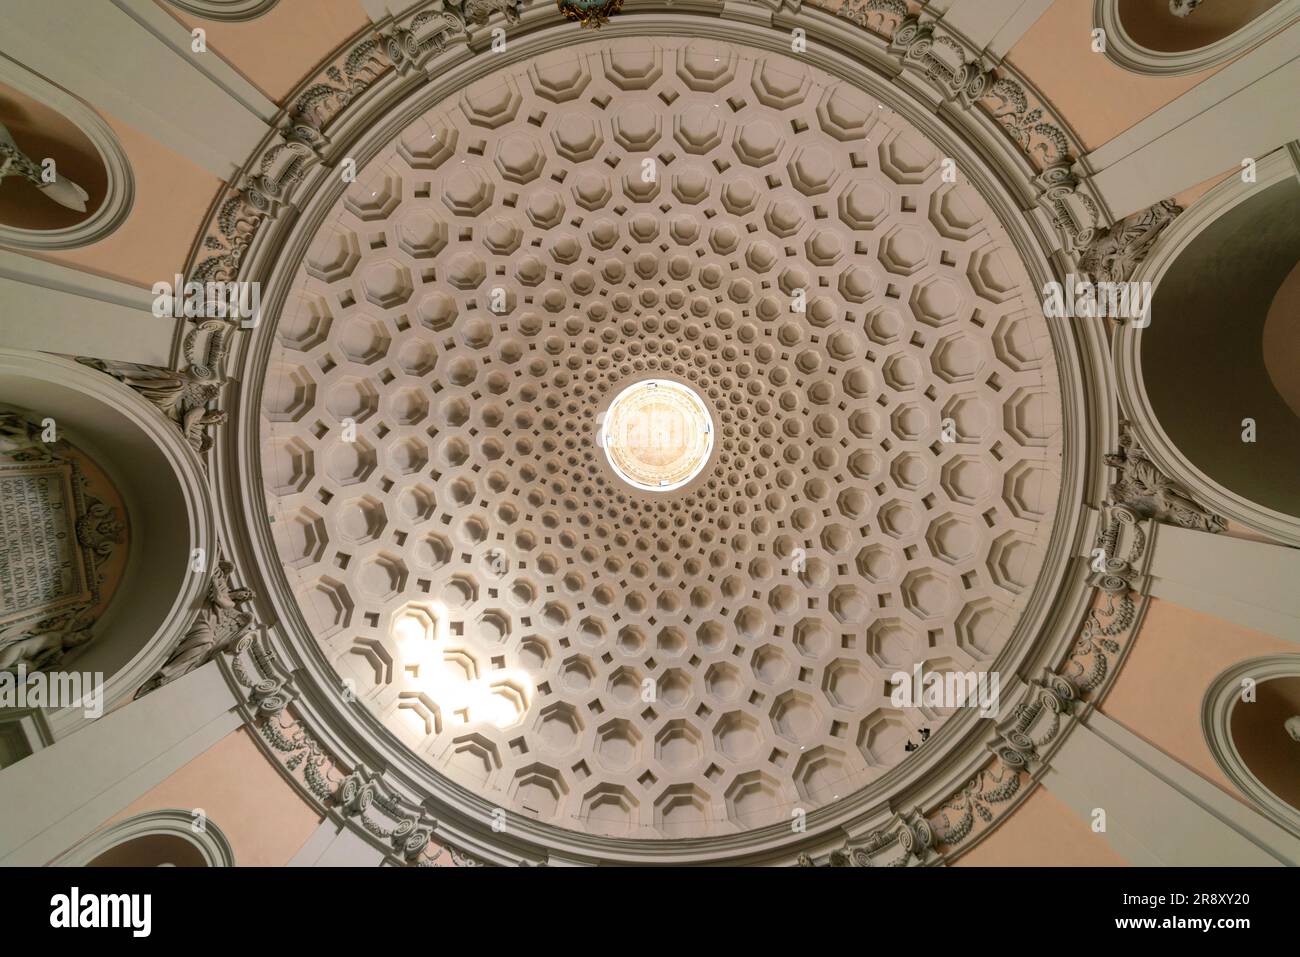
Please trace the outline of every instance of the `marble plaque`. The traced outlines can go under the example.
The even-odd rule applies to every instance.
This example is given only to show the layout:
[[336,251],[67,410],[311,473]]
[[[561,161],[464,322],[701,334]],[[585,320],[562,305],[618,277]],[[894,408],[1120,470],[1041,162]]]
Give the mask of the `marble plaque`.
[[45,617],[66,606],[92,599],[94,590],[88,580],[84,555],[78,543],[76,525],[78,514],[77,477],[71,464],[0,465],[0,538],[6,545],[0,552],[0,624],[32,617]]

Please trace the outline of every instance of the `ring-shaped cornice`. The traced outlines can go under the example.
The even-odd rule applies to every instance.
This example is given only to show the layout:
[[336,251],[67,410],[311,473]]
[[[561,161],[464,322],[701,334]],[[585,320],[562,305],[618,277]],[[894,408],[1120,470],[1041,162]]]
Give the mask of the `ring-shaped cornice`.
[[0,247],[39,250],[71,249],[100,241],[119,227],[130,213],[134,200],[134,179],[128,158],[112,128],[93,110],[76,97],[5,56],[0,55],[0,81],[56,111],[73,123],[94,147],[104,167],[106,182],[105,195],[99,206],[82,221],[70,226],[46,230],[24,229],[0,224]]
[[1142,45],[1132,38],[1123,24],[1119,9],[1119,0],[1094,0],[1093,25],[1105,31],[1105,57],[1125,70],[1142,75],[1166,77],[1191,74],[1214,68],[1236,58],[1300,18],[1300,12],[1295,5],[1284,0],[1230,34],[1210,44],[1184,51],[1156,51]]
[[252,20],[266,13],[277,4],[279,0],[168,0],[172,5],[196,16],[215,21],[234,22],[242,22]]
[[1214,760],[1227,777],[1273,821],[1293,834],[1300,835],[1300,812],[1282,800],[1262,783],[1243,757],[1232,736],[1232,718],[1235,708],[1242,706],[1243,681],[1248,679],[1258,684],[1277,678],[1300,678],[1300,654],[1284,654],[1248,659],[1237,663],[1218,675],[1207,690],[1202,703],[1201,718],[1202,732]]
[[[245,582],[262,596],[272,645],[296,692],[293,704],[300,719],[345,766],[383,768],[386,786],[405,793],[437,819],[437,838],[497,864],[554,859],[635,863],[788,862],[798,853],[822,853],[887,822],[905,808],[936,809],[986,765],[995,736],[973,709],[951,719],[927,745],[929,761],[903,763],[865,789],[807,815],[807,831],[792,838],[789,826],[779,825],[718,838],[653,841],[594,837],[511,815],[505,832],[493,832],[493,803],[438,774],[414,756],[366,708],[341,706],[338,678],[310,635],[284,575],[263,512],[259,436],[262,379],[275,331],[265,322],[237,343],[228,362],[239,383],[233,426],[224,430],[211,462],[227,546]],[[935,108],[933,90],[907,82],[879,39],[830,14],[805,8],[799,15],[773,15],[760,5],[747,6],[745,19],[721,20],[714,5],[706,13],[673,5],[664,12],[649,5],[622,14],[602,30],[602,37],[664,34],[734,41],[774,52],[789,51],[791,24],[808,30],[808,59],[822,70],[863,89],[902,114],[957,163],[998,215],[1037,288],[1061,271],[1055,236],[1042,217],[1025,211],[1033,206],[1032,169],[994,121],[974,110]],[[1103,334],[1098,326],[1076,323],[1049,325],[1058,364],[1065,432],[1060,512],[1037,584],[1011,640],[991,667],[1018,679],[1004,679],[999,725],[1038,692],[1029,680],[1067,660],[1078,628],[1094,595],[1075,556],[1087,551],[1096,522],[1085,520],[1084,502],[1100,500],[1103,472],[1099,453],[1117,433]],[[486,47],[485,30],[472,38],[472,47],[453,47],[412,78],[387,73],[363,93],[327,130],[330,142],[300,185],[301,210],[285,205],[262,226],[242,259],[239,278],[264,282],[264,314],[276,316],[311,236],[345,188],[336,165],[346,155],[360,168],[411,119],[497,67],[574,44],[574,29],[543,5],[529,9],[510,33],[508,51],[494,56],[470,54]],[[974,847],[986,829],[960,848]]]

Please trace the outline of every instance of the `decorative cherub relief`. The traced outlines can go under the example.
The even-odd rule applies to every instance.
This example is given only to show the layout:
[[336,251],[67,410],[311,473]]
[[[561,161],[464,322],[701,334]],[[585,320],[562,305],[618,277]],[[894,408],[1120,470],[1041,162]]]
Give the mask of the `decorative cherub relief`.
[[92,627],[95,619],[90,608],[79,606],[60,614],[34,622],[30,621],[16,623],[0,629],[0,671],[15,670],[22,664],[28,672],[52,668],[60,664],[67,654],[93,640]]
[[43,428],[29,417],[17,411],[0,410],[0,457],[8,458],[16,462],[41,462],[50,461],[53,457],[53,445],[45,440]]
[[1293,741],[1300,743],[1300,715],[1293,715],[1284,722],[1284,728]]

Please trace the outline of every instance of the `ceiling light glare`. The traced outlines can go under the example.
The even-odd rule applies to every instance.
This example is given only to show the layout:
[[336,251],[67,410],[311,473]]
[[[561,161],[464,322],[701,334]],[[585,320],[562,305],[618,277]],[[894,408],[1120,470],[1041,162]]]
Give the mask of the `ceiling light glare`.
[[628,386],[613,399],[602,420],[599,441],[614,472],[625,482],[644,491],[667,492],[688,484],[705,468],[712,452],[714,436],[712,419],[703,401],[695,391],[676,381],[664,379],[645,379]]

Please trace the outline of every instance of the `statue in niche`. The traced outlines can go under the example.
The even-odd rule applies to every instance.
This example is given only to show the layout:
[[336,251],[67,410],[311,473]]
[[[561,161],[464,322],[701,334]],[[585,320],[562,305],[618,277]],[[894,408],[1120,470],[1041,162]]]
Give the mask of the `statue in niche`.
[[1138,446],[1127,422],[1121,422],[1119,451],[1105,455],[1105,462],[1119,472],[1118,480],[1109,486],[1108,495],[1112,502],[1127,506],[1140,516],[1188,528],[1217,533],[1225,530],[1227,521],[1198,504],[1179,483],[1166,476]]
[[1169,0],[1169,8],[1171,13],[1175,16],[1182,18],[1186,18],[1192,13],[1202,4],[1203,0]]
[[1293,741],[1300,743],[1300,715],[1293,715],[1284,722],[1284,728]]
[[237,607],[252,600],[254,596],[250,589],[234,587],[231,582],[232,564],[227,561],[220,561],[215,570],[202,606],[194,622],[158,672],[135,693],[138,698],[186,674],[212,659],[215,655],[235,642],[254,625],[254,618],[252,614]]
[[5,457],[17,462],[44,462],[53,460],[52,444],[45,441],[42,427],[20,412],[0,410],[0,457]]
[[0,183],[7,177],[16,176],[27,180],[53,201],[66,208],[83,213],[87,211],[88,194],[81,186],[58,174],[51,183],[45,180],[43,166],[35,162],[20,149],[6,127],[0,122]]

